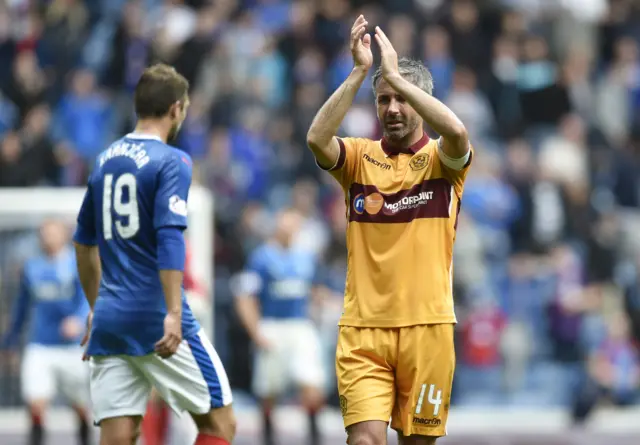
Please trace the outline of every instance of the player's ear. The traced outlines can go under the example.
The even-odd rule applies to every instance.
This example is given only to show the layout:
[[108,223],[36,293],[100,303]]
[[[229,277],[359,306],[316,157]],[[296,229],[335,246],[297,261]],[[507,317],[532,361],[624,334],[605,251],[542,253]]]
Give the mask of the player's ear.
[[174,120],[178,119],[181,113],[182,105],[181,101],[175,101],[171,106],[169,112],[169,116],[171,120]]

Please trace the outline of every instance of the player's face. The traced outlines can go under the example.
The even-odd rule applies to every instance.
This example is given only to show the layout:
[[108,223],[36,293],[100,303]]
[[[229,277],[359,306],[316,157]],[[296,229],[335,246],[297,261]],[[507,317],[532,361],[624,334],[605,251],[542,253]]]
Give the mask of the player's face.
[[68,232],[63,223],[59,221],[47,221],[40,227],[40,237],[42,249],[48,253],[54,254],[60,251],[64,247],[67,242]]
[[291,211],[286,211],[279,215],[277,222],[277,228],[276,228],[278,236],[283,243],[288,246],[290,244],[300,228],[302,222],[301,217],[297,212]]
[[377,113],[380,124],[382,125],[384,137],[389,141],[399,143],[412,134],[422,125],[422,119],[414,109],[408,104],[404,98],[400,95],[382,78],[378,84],[376,90],[376,99]]
[[187,111],[190,105],[188,96],[185,100],[178,103],[174,105],[171,111],[172,122],[172,126],[169,132],[168,137],[168,142],[170,143],[175,140],[187,115]]

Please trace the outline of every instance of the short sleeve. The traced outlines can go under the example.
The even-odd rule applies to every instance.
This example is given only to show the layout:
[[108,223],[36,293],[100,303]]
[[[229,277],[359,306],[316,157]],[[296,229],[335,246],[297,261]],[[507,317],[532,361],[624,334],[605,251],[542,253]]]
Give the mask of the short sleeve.
[[326,169],[342,186],[344,190],[348,189],[355,180],[360,156],[365,139],[357,138],[337,138],[340,148],[340,152],[336,163],[333,167]]
[[233,278],[231,286],[233,294],[236,296],[254,296],[260,293],[263,287],[263,257],[257,252],[255,252],[250,255],[244,270]]
[[154,227],[156,230],[163,227],[178,227],[184,229],[187,227],[187,207],[188,195],[191,184],[192,170],[191,161],[186,154],[168,156],[159,173],[157,190],[155,199],[154,210]]
[[[455,188],[458,195],[461,196],[464,188],[464,183],[470,167],[472,163],[474,155],[474,149],[472,145],[470,145],[469,150],[469,156],[468,160],[462,169],[458,170],[451,168],[444,164],[437,152],[436,155],[437,159],[439,159],[440,165],[442,169],[443,176],[451,181],[451,183]],[[438,144],[436,144],[436,150],[440,149]]]
[[93,194],[91,182],[90,181],[78,215],[76,229],[73,240],[79,244],[86,245],[97,245],[97,238]]

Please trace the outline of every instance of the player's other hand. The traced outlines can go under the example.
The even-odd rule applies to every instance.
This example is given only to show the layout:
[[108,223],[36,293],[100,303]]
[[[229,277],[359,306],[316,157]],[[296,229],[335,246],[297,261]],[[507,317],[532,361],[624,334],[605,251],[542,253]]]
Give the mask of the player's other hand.
[[393,46],[385,34],[380,27],[376,26],[375,31],[375,39],[380,48],[381,54],[381,65],[382,77],[387,81],[398,75],[399,77],[398,60],[398,56]]
[[78,338],[83,332],[84,328],[82,320],[74,316],[70,316],[63,319],[60,328],[60,333],[65,339],[70,340]]
[[366,71],[370,69],[373,63],[373,57],[371,49],[371,36],[365,32],[368,24],[363,15],[360,15],[356,20],[351,30],[350,39],[350,46],[355,66]]
[[268,350],[272,349],[272,344],[270,340],[263,336],[259,336],[255,339],[255,343],[258,348],[262,350],[268,351]]
[[155,352],[162,358],[168,358],[177,352],[179,346],[182,340],[182,336],[181,315],[174,313],[168,313],[164,320],[164,335],[161,340],[155,344]]
[[85,348],[82,359],[83,361],[87,361],[89,358],[87,351],[90,335],[92,327],[93,313],[91,310],[87,316],[85,332],[84,336],[81,342],[81,346]]

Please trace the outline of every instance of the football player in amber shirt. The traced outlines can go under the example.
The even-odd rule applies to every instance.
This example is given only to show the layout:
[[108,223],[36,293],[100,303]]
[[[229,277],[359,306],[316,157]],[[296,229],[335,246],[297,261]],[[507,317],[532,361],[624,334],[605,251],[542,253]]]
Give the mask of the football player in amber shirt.
[[[309,130],[307,141],[320,167],[329,171],[344,189],[348,211],[347,218],[348,267],[343,316],[340,321],[336,365],[341,406],[349,443],[361,445],[385,445],[387,424],[399,432],[400,444],[431,445],[445,433],[455,361],[453,337],[455,319],[451,284],[453,244],[465,177],[472,158],[472,151],[464,125],[447,107],[431,95],[433,83],[430,73],[420,62],[404,58],[399,60],[393,46],[380,28],[376,26],[374,37],[381,50],[381,65],[372,77],[378,116],[383,128],[383,140],[335,137],[340,125],[373,62],[366,19],[360,15],[351,30],[351,47],[355,66],[350,75],[320,109]],[[430,140],[423,130],[424,121],[441,136]]]

